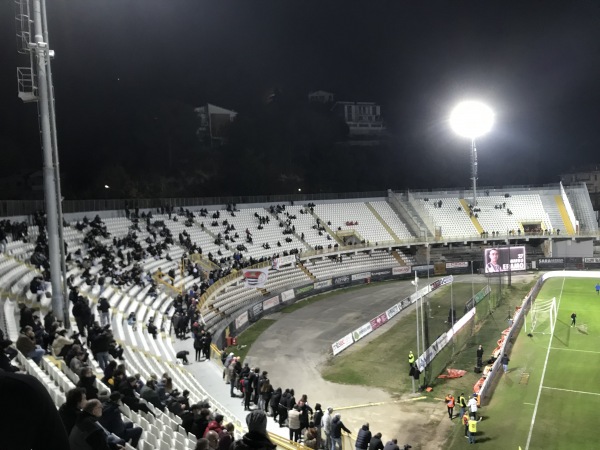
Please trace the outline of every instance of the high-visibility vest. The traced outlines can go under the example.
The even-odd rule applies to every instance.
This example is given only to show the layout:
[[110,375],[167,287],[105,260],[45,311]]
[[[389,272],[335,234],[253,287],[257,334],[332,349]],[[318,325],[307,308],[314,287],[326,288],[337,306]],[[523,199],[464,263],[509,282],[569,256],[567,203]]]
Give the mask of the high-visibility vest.
[[411,365],[415,362],[415,358],[412,352],[409,352],[408,361],[410,365],[411,363]]
[[453,408],[455,404],[455,400],[453,396],[449,395],[450,396],[446,396],[446,401],[448,408]]
[[469,420],[469,432],[474,433],[478,432],[477,431],[477,421],[475,420]]
[[462,408],[467,406],[467,403],[465,398],[462,394],[459,398],[459,406]]

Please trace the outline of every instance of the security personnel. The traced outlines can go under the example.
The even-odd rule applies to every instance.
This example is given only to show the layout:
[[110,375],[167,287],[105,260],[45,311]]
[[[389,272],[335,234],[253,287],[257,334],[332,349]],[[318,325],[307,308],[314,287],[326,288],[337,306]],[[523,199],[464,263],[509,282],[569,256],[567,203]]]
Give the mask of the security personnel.
[[467,404],[466,399],[464,395],[464,393],[461,393],[459,400],[460,411],[459,416],[462,418],[464,415],[466,410]]
[[411,351],[409,351],[408,359],[409,365],[411,368],[413,367],[415,362],[415,358],[413,352]]
[[445,401],[447,405],[448,414],[450,419],[452,420],[453,416],[453,411],[455,404],[455,399],[453,395],[449,393],[445,398]]

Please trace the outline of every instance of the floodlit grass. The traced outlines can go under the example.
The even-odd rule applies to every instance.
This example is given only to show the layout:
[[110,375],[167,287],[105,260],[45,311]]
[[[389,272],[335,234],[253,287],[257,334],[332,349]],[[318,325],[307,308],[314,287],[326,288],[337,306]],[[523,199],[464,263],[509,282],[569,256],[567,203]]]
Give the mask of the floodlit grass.
[[[501,375],[489,405],[480,411],[485,419],[478,426],[478,443],[490,449],[521,448],[525,450],[531,429],[530,449],[596,449],[600,432],[595,425],[595,418],[600,405],[600,386],[597,381],[596,374],[600,365],[600,350],[597,337],[600,333],[600,299],[596,294],[594,288],[596,281],[592,279],[554,278],[545,283],[537,298],[546,300],[556,296],[559,309],[554,335],[534,333],[530,338],[523,328],[516,341],[510,356],[509,373]],[[448,448],[453,449],[464,448],[463,428],[457,424]],[[587,324],[587,335],[570,326],[570,315],[575,310],[578,324]]]
[[[393,325],[382,328],[382,334],[365,343],[360,341],[350,349],[331,359],[328,365],[322,371],[323,378],[336,383],[365,385],[384,389],[394,395],[412,392],[412,382],[408,374],[407,352],[416,349],[416,314],[412,312]],[[451,285],[442,287],[429,296],[429,305],[424,306],[428,312],[428,322],[429,344],[450,327],[447,321],[449,309],[453,303],[458,317],[463,316],[465,303],[472,297],[472,291],[478,292],[485,284],[455,283]],[[455,346],[449,346],[446,354],[435,361],[428,376],[428,384],[434,384],[438,381],[434,378],[445,368],[449,357],[456,353],[473,330],[469,328],[464,339],[460,337]]]

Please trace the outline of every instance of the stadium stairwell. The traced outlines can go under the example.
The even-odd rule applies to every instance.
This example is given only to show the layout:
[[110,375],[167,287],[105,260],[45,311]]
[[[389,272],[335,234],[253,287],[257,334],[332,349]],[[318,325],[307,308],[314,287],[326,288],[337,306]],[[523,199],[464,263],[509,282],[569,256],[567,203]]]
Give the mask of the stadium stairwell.
[[470,215],[469,213],[470,209],[468,204],[466,200],[464,199],[459,199],[459,201],[463,207],[463,211],[469,216],[473,224],[477,230],[479,234],[483,233],[483,228],[475,216],[476,215]]
[[344,245],[344,243],[342,239],[335,233],[329,227],[326,222],[321,219],[316,213],[312,212],[311,214],[312,214],[316,221],[318,219],[321,226],[323,226],[328,234],[333,237],[338,244],[342,246]]
[[391,253],[391,254],[398,262],[401,266],[405,266],[407,265],[405,261],[403,260],[401,256],[397,251],[398,250],[393,250]]
[[380,215],[375,209],[369,202],[365,202],[366,205],[372,213],[382,225],[394,240],[395,242],[400,243],[401,241],[399,238],[393,231]]
[[297,265],[311,280],[316,281],[317,281],[317,279],[302,262],[298,261],[297,264]]
[[567,233],[569,235],[574,235],[575,231],[572,225],[570,220],[563,200],[561,195],[555,195],[554,198],[558,208]]

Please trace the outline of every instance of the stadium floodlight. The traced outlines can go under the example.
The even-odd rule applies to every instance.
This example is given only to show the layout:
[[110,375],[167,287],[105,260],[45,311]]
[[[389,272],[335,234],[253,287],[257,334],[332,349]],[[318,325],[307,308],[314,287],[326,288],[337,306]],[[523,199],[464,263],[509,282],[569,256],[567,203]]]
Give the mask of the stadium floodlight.
[[454,132],[460,136],[470,138],[471,140],[471,163],[473,191],[473,208],[477,203],[477,192],[476,188],[477,180],[477,153],[475,140],[490,131],[494,122],[494,115],[491,109],[483,103],[476,101],[465,101],[460,103],[455,107],[450,116],[450,125]]

